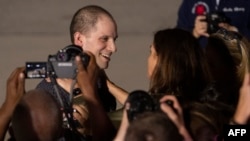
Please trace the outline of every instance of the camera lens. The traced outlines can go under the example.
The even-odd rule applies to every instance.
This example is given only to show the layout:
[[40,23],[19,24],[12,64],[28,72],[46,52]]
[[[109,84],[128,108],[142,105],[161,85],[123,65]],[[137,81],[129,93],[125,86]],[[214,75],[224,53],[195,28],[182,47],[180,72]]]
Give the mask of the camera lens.
[[57,61],[67,61],[68,60],[68,56],[66,52],[58,52],[57,57]]
[[137,116],[138,115],[144,112],[149,111],[154,111],[154,102],[150,95],[146,92],[142,90],[136,90],[132,92],[131,92],[128,97],[126,101],[126,103],[129,103],[131,108],[127,109],[127,114],[129,122],[133,121]]

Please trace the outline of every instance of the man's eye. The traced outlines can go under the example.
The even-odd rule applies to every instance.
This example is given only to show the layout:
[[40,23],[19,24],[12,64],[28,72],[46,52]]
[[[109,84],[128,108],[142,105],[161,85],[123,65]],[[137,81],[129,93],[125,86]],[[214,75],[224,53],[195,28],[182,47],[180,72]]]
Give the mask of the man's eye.
[[108,41],[108,37],[104,37],[100,39],[103,41]]

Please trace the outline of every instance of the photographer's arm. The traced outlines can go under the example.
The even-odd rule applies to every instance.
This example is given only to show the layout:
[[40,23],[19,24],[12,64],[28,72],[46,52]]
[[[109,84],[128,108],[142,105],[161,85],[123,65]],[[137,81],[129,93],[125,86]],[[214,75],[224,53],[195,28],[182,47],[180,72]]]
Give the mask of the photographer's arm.
[[24,74],[22,73],[24,70],[23,66],[22,68],[17,68],[12,72],[7,81],[6,96],[6,98],[3,104],[0,109],[0,140],[3,141],[7,130],[9,126],[10,121],[15,108],[18,103],[24,94],[25,92],[25,87]]
[[202,36],[208,37],[209,35],[207,32],[207,22],[205,22],[206,16],[204,15],[198,15],[195,19],[194,23],[194,27],[192,33],[194,37],[199,38]]
[[229,31],[239,32],[238,31],[238,29],[234,26],[231,25],[227,23],[219,23],[219,27],[224,28]]
[[244,81],[240,89],[240,93],[237,107],[232,120],[231,122],[233,122],[230,124],[247,124],[250,118],[250,107],[249,109],[250,103],[249,104],[250,98],[250,75],[248,74],[246,74],[244,80]]
[[90,61],[87,68],[84,68],[81,62],[81,60],[79,56],[76,57],[76,62],[78,70],[77,77],[77,82],[82,92],[82,96],[83,96],[88,106],[91,125],[92,127],[93,137],[93,141],[95,141],[104,140],[102,141],[108,140],[108,141],[113,139],[116,133],[116,131],[105,110],[101,103],[99,98],[97,94],[97,89],[96,85],[98,77],[100,70],[97,65],[94,57],[91,53],[87,52],[90,56]]

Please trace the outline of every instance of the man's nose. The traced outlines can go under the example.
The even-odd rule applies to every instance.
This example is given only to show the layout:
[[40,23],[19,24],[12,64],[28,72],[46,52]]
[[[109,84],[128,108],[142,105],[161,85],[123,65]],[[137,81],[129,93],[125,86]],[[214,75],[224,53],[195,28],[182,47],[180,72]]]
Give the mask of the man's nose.
[[113,52],[116,52],[117,50],[117,49],[116,45],[114,41],[111,41],[108,47],[109,50]]

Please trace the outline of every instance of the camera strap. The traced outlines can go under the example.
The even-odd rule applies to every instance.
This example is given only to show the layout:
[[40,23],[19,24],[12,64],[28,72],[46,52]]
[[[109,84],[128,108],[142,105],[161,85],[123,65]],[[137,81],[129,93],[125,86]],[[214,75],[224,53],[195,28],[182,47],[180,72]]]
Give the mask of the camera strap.
[[63,125],[62,125],[65,130],[64,135],[64,137],[73,141],[79,141],[77,140],[84,141],[85,141],[85,137],[80,135],[77,130],[76,123],[73,117],[73,113],[72,102],[72,93],[70,94],[70,98],[69,102],[65,103],[63,102],[66,102],[64,98],[60,94],[57,82],[55,77],[50,77],[52,84],[53,82],[53,87],[55,90],[57,97],[58,97],[61,108],[61,109],[63,116]]
[[[53,85],[53,87],[55,91],[57,97],[59,101],[60,107],[62,111],[63,115],[63,126],[64,128],[68,128],[72,130],[75,130],[76,129],[74,125],[73,116],[72,102],[71,101],[72,98],[68,101],[62,97],[59,91],[58,85],[56,81],[56,77],[54,73],[52,73],[54,71],[52,63],[49,60],[48,63],[48,67],[50,67],[50,69],[48,69],[53,71],[51,72],[50,71],[48,75]],[[73,97],[71,95],[73,94],[70,94],[70,97]]]

